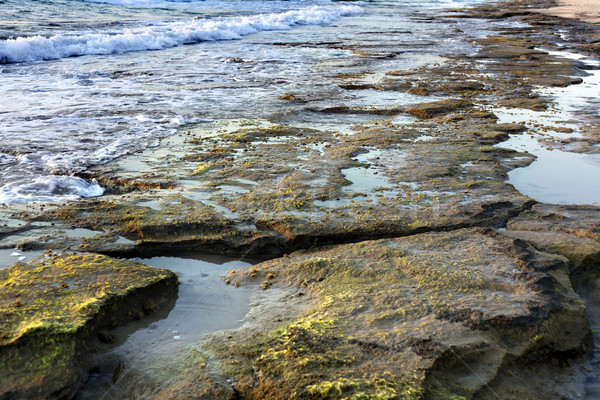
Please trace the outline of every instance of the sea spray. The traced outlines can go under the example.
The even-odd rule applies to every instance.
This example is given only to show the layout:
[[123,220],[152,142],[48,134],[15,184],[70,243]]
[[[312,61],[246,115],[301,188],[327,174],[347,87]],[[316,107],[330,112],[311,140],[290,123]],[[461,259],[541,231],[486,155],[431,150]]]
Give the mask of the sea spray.
[[154,23],[125,30],[119,33],[77,33],[61,34],[48,37],[37,36],[31,37],[21,37],[0,41],[0,64],[40,61],[87,55],[102,55],[150,50],[157,50],[206,41],[235,40],[247,35],[263,31],[286,30],[298,25],[326,25],[341,17],[363,13],[362,7],[351,5],[343,6],[314,6],[303,9],[277,13],[214,19],[198,19],[182,21]]

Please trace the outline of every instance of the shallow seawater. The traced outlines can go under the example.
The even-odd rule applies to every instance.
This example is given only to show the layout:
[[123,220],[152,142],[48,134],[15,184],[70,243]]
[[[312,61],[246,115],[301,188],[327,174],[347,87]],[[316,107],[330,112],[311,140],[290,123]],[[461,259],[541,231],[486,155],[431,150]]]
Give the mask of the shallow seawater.
[[[509,172],[509,182],[522,193],[538,201],[557,204],[600,204],[600,155],[597,151],[583,154],[564,150],[558,145],[562,142],[584,139],[584,133],[581,128],[586,116],[597,117],[598,93],[600,86],[600,71],[591,69],[588,76],[583,77],[583,83],[562,88],[544,88],[537,91],[541,96],[553,99],[555,103],[549,111],[535,111],[520,109],[490,108],[499,118],[498,123],[522,123],[529,129],[525,134],[511,135],[510,139],[496,146],[534,154],[538,158],[529,166],[515,169]],[[590,68],[595,68],[600,61],[565,52],[553,51],[553,55],[585,61]]]
[[159,310],[157,314],[115,330],[117,337],[127,337],[126,341],[99,358],[97,367],[77,394],[76,399],[102,399],[123,398],[122,389],[115,374],[122,373],[125,380],[128,370],[144,371],[148,374],[161,374],[161,370],[171,368],[167,365],[173,361],[175,356],[194,346],[205,334],[225,329],[233,329],[242,325],[249,308],[251,290],[227,285],[220,277],[227,274],[229,270],[248,266],[250,262],[219,256],[215,256],[203,260],[169,257],[158,257],[140,260],[148,265],[170,269],[178,274],[180,282],[178,298],[172,310]]
[[[279,122],[349,132],[352,125],[375,119],[371,116],[336,116],[307,112],[305,108],[349,104],[360,107],[403,104],[412,100],[399,93],[346,90],[326,79],[347,73],[357,74],[406,69],[438,62],[442,51],[471,52],[473,46],[458,40],[444,22],[431,24],[426,17],[444,8],[467,6],[481,0],[419,2],[414,0],[333,2],[328,0],[254,1],[231,0],[181,1],[143,0],[89,0],[85,1],[41,0],[34,3],[28,0],[4,0],[0,11],[0,202],[44,202],[102,195],[103,191],[97,183],[81,180],[75,176],[90,166],[109,162],[117,157],[158,144],[160,140],[190,126],[217,119],[266,118]],[[370,61],[339,44],[372,46],[382,41],[394,43],[398,50],[389,57]],[[285,93],[294,93],[308,103],[295,105],[278,98]],[[452,28],[472,28],[478,22],[465,20],[453,23]],[[469,29],[480,35],[496,27],[492,24],[484,29]]]
[[0,249],[0,269],[5,268],[15,263],[20,262],[26,263],[40,256],[46,252],[44,251],[24,251],[20,249]]

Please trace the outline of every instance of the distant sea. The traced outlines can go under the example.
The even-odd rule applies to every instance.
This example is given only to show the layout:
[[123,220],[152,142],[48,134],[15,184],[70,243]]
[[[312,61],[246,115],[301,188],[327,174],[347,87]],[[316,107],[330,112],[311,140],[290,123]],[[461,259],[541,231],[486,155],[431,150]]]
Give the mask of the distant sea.
[[310,92],[315,87],[330,100],[353,101],[352,95],[319,78],[326,68],[335,68],[335,59],[360,58],[350,50],[327,44],[356,39],[361,41],[396,40],[399,56],[385,64],[388,68],[409,68],[428,61],[426,57],[463,45],[452,41],[452,25],[429,23],[428,18],[445,8],[462,7],[482,0],[421,0],[375,1],[277,0],[265,1],[231,0],[0,0],[0,203],[67,200],[102,195],[103,189],[95,182],[78,178],[77,174],[92,165],[106,163],[120,156],[157,144],[160,139],[206,121],[230,118],[277,118],[286,112],[278,97],[287,92]]

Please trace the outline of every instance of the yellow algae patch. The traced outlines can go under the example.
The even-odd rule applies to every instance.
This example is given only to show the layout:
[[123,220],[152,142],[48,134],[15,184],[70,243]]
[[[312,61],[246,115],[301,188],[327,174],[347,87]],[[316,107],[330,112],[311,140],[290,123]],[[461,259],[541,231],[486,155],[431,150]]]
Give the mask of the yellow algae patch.
[[7,396],[13,398],[69,397],[84,375],[96,342],[95,337],[98,332],[141,317],[155,309],[176,293],[177,276],[169,270],[153,268],[139,262],[116,259],[96,254],[82,255],[72,254],[42,257],[29,264],[17,263],[0,272],[0,374],[4,377],[0,383],[0,397]]

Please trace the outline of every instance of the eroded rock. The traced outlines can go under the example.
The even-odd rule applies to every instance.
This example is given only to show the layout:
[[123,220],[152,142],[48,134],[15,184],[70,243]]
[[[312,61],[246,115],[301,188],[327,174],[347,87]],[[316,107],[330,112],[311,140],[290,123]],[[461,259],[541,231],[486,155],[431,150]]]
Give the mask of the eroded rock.
[[112,342],[110,334],[106,330],[135,319],[139,319],[170,301],[177,292],[177,276],[171,271],[149,267],[139,262],[115,259],[100,255],[82,255],[70,254],[43,257],[29,264],[18,263],[0,271],[0,399],[54,399],[69,398],[84,377],[93,353],[102,347],[101,342]]
[[560,205],[538,204],[531,209],[510,220],[507,224],[507,231],[502,233],[512,237],[518,237],[531,243],[538,249],[551,253],[559,254],[567,258],[572,265],[573,274],[588,271],[595,274],[600,262],[600,207],[594,206]]
[[[214,388],[248,399],[303,398],[403,398],[408,399],[495,398],[494,393],[510,388],[512,398],[545,399],[561,394],[568,398],[581,389],[582,380],[572,380],[570,362],[584,354],[591,344],[591,334],[583,302],[573,291],[568,279],[569,268],[562,258],[539,252],[524,242],[504,237],[488,230],[460,230],[448,233],[429,233],[398,239],[390,239],[306,250],[234,272],[227,278],[243,286],[262,287],[250,313],[256,319],[240,329],[212,336],[194,350],[197,359],[189,359],[177,383],[162,392],[162,398],[176,398],[195,390]],[[542,384],[536,377],[542,371],[555,385]],[[229,377],[230,385],[222,385],[223,377]],[[206,394],[207,398],[217,398],[215,392]]]
[[[229,284],[253,286],[259,293],[253,307],[254,322],[237,331],[217,333],[168,366],[170,383],[137,371],[128,372],[133,395],[151,393],[159,398],[320,398],[350,396],[358,398],[509,398],[540,399],[581,397],[583,376],[575,361],[590,348],[590,330],[582,300],[572,291],[570,278],[584,271],[588,284],[577,288],[599,293],[595,273],[598,265],[597,208],[538,205],[525,214],[535,203],[506,183],[507,171],[531,163],[535,157],[496,147],[509,136],[527,132],[523,124],[499,124],[491,110],[499,106],[532,110],[550,110],[553,100],[536,95],[535,88],[577,84],[584,72],[581,62],[555,56],[540,47],[555,47],[556,33],[564,28],[583,37],[579,48],[595,49],[584,34],[555,19],[540,17],[521,9],[504,10],[486,3],[478,11],[444,18],[482,17],[511,23],[487,38],[463,36],[475,46],[472,54],[448,54],[448,61],[410,70],[384,71],[376,61],[395,56],[395,42],[371,43],[352,38],[319,45],[352,50],[357,58],[323,65],[323,78],[347,91],[405,92],[414,95],[412,105],[356,105],[316,90],[289,94],[276,101],[289,108],[267,121],[256,119],[208,123],[163,141],[160,146],[85,172],[85,178],[95,178],[109,190],[104,197],[25,211],[11,205],[1,211],[10,223],[0,228],[1,248],[44,248],[60,246],[118,254],[153,254],[184,249],[226,253],[276,255],[321,244],[360,242],[352,244],[306,250],[228,276]],[[307,128],[306,115],[339,120],[340,131]],[[501,227],[508,221],[504,236],[471,227]],[[598,130],[590,129],[587,149],[597,143]],[[74,238],[66,234],[74,228],[90,230]],[[435,96],[427,104],[415,96]],[[518,27],[523,20],[534,26]],[[365,239],[392,238],[374,242]]]
[[[204,249],[223,252],[244,252],[280,254],[311,245],[355,241],[467,226],[498,226],[532,204],[531,200],[521,195],[503,181],[512,165],[506,161],[519,153],[488,146],[504,139],[508,134],[523,131],[521,126],[497,124],[490,113],[467,109],[435,121],[425,121],[403,126],[384,123],[361,129],[351,136],[342,136],[332,132],[270,124],[263,121],[231,121],[202,127],[181,136],[167,139],[164,144],[172,152],[151,163],[154,149],[129,157],[124,163],[116,162],[118,173],[140,183],[161,176],[176,188],[104,196],[102,200],[87,200],[57,208],[33,219],[50,220],[57,218],[75,226],[120,236],[136,243],[137,251],[150,251],[169,248]],[[90,240],[78,246],[80,250],[97,251],[100,244],[110,253],[110,241]],[[99,181],[113,181],[113,168],[96,176]]]

